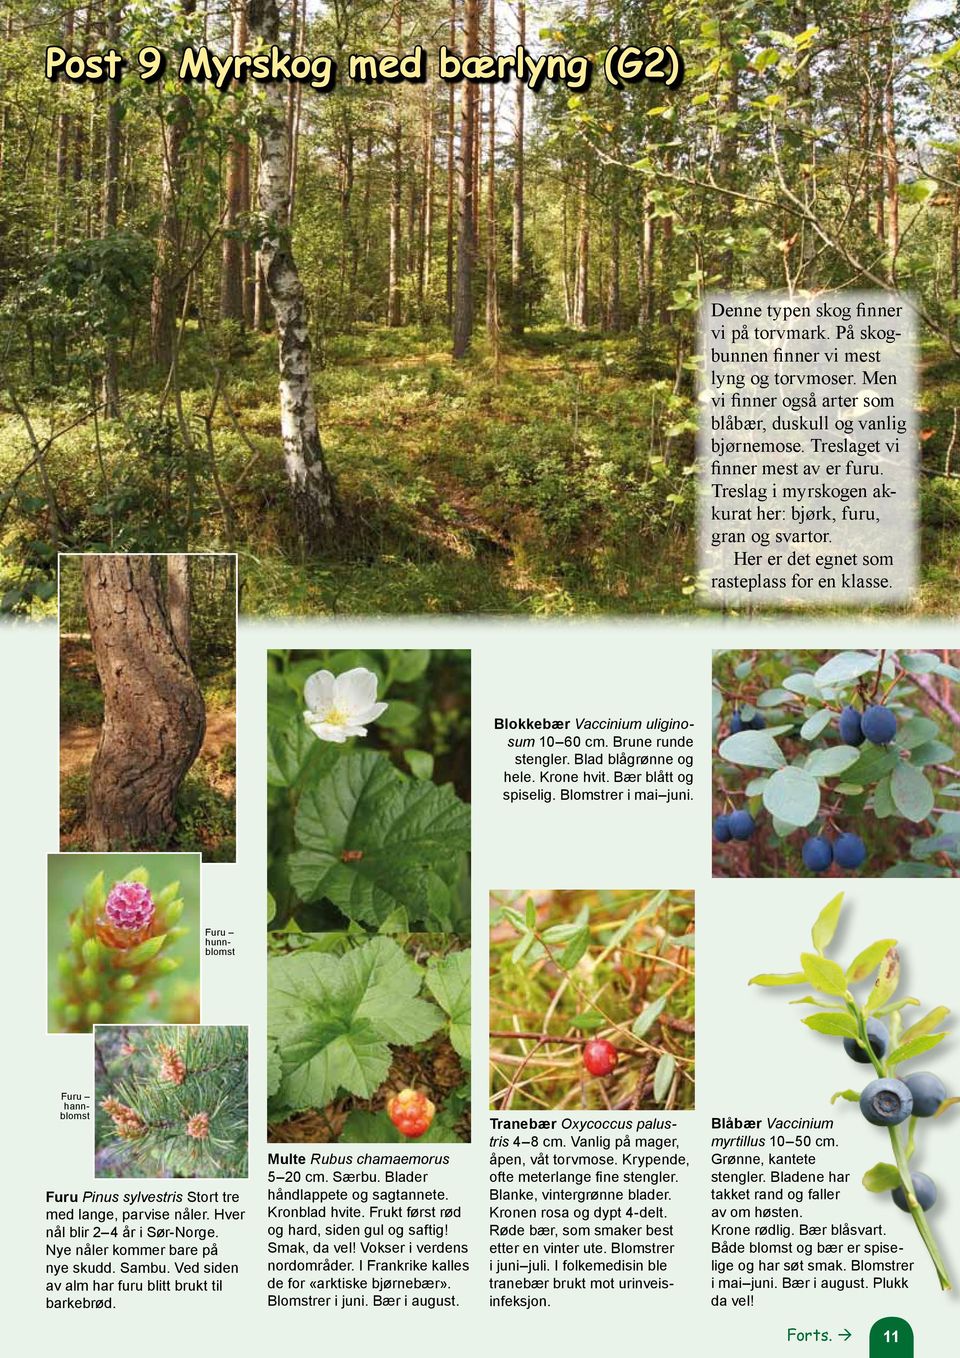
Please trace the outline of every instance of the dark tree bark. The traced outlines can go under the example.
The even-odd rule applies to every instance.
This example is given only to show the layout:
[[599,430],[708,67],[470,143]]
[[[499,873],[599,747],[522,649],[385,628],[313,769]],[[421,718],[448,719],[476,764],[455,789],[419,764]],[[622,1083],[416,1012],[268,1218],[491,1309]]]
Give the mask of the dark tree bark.
[[[455,292],[453,324],[453,358],[463,358],[469,349],[473,326],[473,282],[476,247],[475,158],[477,101],[474,87],[464,80],[461,91],[458,205]],[[479,28],[478,0],[465,0],[464,55],[475,55],[478,50]]]
[[[524,136],[525,110],[525,83],[519,79],[516,83],[516,107],[514,131],[514,158],[512,196],[511,289],[511,327],[515,337],[523,335],[524,323],[523,257],[524,239]],[[526,26],[526,13],[524,0],[518,0],[518,45],[525,46]]]
[[[395,102],[391,134],[391,187],[389,225],[389,247],[387,324],[392,327],[399,327],[401,322],[400,254],[401,248],[401,216],[403,175],[403,132],[400,101],[398,92]],[[396,50],[398,57],[402,52],[402,15],[398,4],[394,12]]]
[[83,591],[95,659],[104,697],[104,720],[91,771],[87,803],[87,828],[94,850],[152,850],[165,848],[175,831],[175,802],[182,781],[201,748],[205,727],[205,709],[200,687],[175,640],[171,619],[162,595],[159,557],[90,555],[83,560]]
[[[448,323],[452,324],[454,296],[454,224],[456,195],[455,152],[456,99],[454,85],[450,84],[447,103],[446,152],[447,167],[446,184],[446,307]],[[456,46],[456,0],[451,0],[449,35],[449,47],[452,52]]]
[[[101,235],[105,237],[115,230],[118,220],[120,157],[120,112],[117,94],[114,90],[106,96],[106,114]],[[119,414],[119,364],[116,341],[111,337],[106,343],[102,387],[102,399],[107,415],[116,418]],[[108,47],[116,49],[119,44],[120,6],[111,5],[107,12],[105,40]]]
[[[243,159],[247,150],[246,144],[238,134],[233,133],[227,145],[224,228],[222,238],[219,312],[221,319],[244,322],[243,246],[237,233],[243,208],[243,194],[244,178]],[[236,53],[244,52],[247,45],[247,23],[243,0],[234,0],[232,20],[232,50]]]
[[[181,146],[186,133],[190,107],[189,95],[179,94],[176,99],[171,121],[162,122],[162,147],[160,224],[157,243],[157,260],[152,282],[151,305],[151,343],[154,362],[165,371],[169,369],[173,358],[174,332],[180,304],[180,289],[178,277],[182,266],[182,235],[179,205],[182,175],[181,164]],[[181,0],[180,10],[187,16],[194,13],[197,0]]]
[[[496,220],[496,102],[495,98],[496,86],[491,83],[488,94],[487,153],[486,252],[486,331],[491,344],[495,346],[499,335],[499,313],[497,287]],[[496,24],[494,0],[489,1],[487,43],[490,53],[496,52]]]

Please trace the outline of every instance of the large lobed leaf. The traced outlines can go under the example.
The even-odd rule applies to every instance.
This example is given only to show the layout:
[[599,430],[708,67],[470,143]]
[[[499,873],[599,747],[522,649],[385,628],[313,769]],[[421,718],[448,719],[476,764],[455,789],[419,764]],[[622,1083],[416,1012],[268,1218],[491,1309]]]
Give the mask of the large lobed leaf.
[[426,982],[428,988],[450,1019],[449,1033],[451,1044],[459,1055],[466,1059],[470,1058],[471,1015],[470,994],[471,952],[467,949],[450,953],[445,957],[428,962]]
[[[305,903],[327,898],[349,918],[375,928],[393,912],[402,911],[411,929],[445,930],[450,928],[456,904],[456,889],[461,860],[470,843],[470,814],[451,787],[406,778],[376,752],[362,751],[340,758],[332,770],[302,795],[294,826],[299,849],[288,859],[291,883]],[[343,851],[362,855],[343,862]]]
[[381,935],[342,956],[304,951],[272,960],[269,969],[268,1030],[277,1043],[283,1075],[276,1093],[277,1102],[288,1108],[324,1107],[341,1088],[366,1099],[385,1081],[391,1062],[390,1044],[414,1044],[428,1039],[443,1023],[442,1013],[432,1004],[417,997],[423,975],[394,941]]

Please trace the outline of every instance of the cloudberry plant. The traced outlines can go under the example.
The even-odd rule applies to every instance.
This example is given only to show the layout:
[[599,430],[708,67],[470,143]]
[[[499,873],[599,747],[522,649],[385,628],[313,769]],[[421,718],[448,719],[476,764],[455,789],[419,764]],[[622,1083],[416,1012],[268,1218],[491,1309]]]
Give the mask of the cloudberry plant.
[[432,1124],[436,1110],[434,1103],[422,1092],[409,1088],[405,1088],[390,1098],[387,1104],[387,1112],[391,1122],[404,1135],[410,1138],[417,1138],[425,1134]]

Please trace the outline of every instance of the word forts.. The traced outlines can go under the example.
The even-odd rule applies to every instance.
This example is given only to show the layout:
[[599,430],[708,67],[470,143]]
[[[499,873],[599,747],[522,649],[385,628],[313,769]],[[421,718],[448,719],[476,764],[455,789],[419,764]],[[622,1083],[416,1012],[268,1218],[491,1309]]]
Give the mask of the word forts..
[[[181,51],[175,77],[184,83],[209,83],[219,90],[249,81],[304,83],[319,91],[332,90],[337,82],[337,61],[328,55],[290,54],[275,46],[256,53],[218,55],[205,45]],[[536,92],[545,82],[562,85],[575,93],[589,88],[596,65],[592,57],[544,53],[536,56],[521,45],[504,55],[476,54],[463,57],[441,45],[436,54],[435,77],[450,85],[464,81],[480,84],[507,83],[514,77]],[[601,66],[606,81],[617,89],[646,80],[673,87],[682,83],[684,67],[681,57],[673,47],[617,45],[605,52]],[[400,83],[425,83],[428,77],[428,51],[419,44],[407,54],[355,54],[348,56],[347,73],[351,82],[363,84]],[[71,54],[61,47],[51,46],[46,49],[44,78],[79,83],[119,82],[130,62],[115,48],[83,56]],[[147,84],[163,77],[168,67],[167,53],[153,45],[137,51],[135,61],[140,79]]]

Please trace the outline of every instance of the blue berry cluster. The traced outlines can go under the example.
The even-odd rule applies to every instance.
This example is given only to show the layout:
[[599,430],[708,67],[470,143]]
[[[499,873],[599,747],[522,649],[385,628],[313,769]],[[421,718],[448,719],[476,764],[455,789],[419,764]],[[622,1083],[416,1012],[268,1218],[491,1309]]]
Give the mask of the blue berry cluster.
[[[873,1125],[884,1127],[896,1126],[912,1117],[933,1117],[946,1097],[945,1086],[938,1076],[930,1072],[918,1072],[905,1078],[884,1077],[871,1080],[860,1094],[859,1105],[864,1118]],[[879,1019],[869,1019],[866,1028],[866,1036],[875,1058],[882,1062],[889,1048],[889,1032]],[[927,1210],[934,1205],[937,1197],[936,1185],[930,1176],[917,1172],[911,1174],[915,1198],[922,1209]],[[844,1038],[844,1046],[847,1053],[857,1063],[868,1063],[872,1058],[856,1039]],[[893,1200],[902,1211],[912,1210],[902,1186],[892,1190]]]

